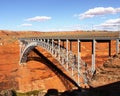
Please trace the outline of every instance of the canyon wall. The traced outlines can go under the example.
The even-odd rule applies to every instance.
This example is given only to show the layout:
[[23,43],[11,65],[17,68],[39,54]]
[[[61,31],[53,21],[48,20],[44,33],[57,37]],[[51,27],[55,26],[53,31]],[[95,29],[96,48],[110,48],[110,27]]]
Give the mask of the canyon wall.
[[[28,56],[28,60],[26,64],[22,65],[19,64],[20,52],[18,37],[26,35],[26,33],[14,32],[9,32],[4,31],[0,32],[1,39],[0,40],[0,90],[7,89],[15,89],[20,91],[23,92],[34,90],[38,90],[45,91],[52,88],[57,89],[60,91],[63,91],[69,89],[74,86],[73,84],[59,74],[53,69],[49,65],[49,63],[47,64],[45,59],[44,59],[37,54],[33,51],[30,52]],[[103,63],[108,59],[109,53],[109,46],[108,42],[98,42],[100,43],[96,43],[96,65],[97,67],[102,66]],[[91,53],[92,43],[90,42],[81,42],[81,55],[82,59],[90,65],[91,65]],[[50,56],[47,52],[39,47],[35,48],[41,53],[45,55],[52,63],[57,65],[57,67],[61,69],[65,74],[66,72],[63,67],[61,67],[55,59]],[[114,55],[116,50],[116,41],[113,40],[111,43],[112,45],[111,51],[112,55]],[[72,42],[72,50],[76,55],[77,53],[77,42]],[[32,36],[31,33],[30,36]],[[37,60],[34,59],[37,58]],[[69,45],[70,47],[70,42]],[[31,58],[34,57],[36,58]]]

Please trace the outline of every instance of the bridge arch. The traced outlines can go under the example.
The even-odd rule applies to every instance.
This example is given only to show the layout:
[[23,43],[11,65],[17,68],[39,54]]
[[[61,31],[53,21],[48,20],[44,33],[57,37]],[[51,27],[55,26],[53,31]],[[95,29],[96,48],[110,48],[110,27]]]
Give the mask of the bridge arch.
[[20,62],[19,60],[20,64],[25,63],[26,63],[27,59],[27,54],[39,44],[36,42],[32,42],[28,44],[26,45],[27,46],[23,45],[24,48],[19,49],[21,50],[20,53]]
[[[67,75],[65,73],[68,73],[67,72],[65,69],[64,71],[66,71],[64,74],[63,70],[62,70],[55,65],[49,60],[46,59],[47,64],[46,62],[45,65],[51,69],[57,76],[61,81],[66,88],[67,89],[71,89],[73,87],[79,88],[80,90],[80,88],[76,82]],[[20,63],[23,64],[27,62],[27,56],[29,53],[29,52],[33,50],[38,52],[38,50],[34,47],[39,47],[43,49],[45,48],[43,48],[38,44],[40,43],[35,42],[31,42],[33,43],[30,43],[27,45],[26,46],[22,52],[23,52],[21,56],[21,60]],[[43,54],[39,52],[39,54],[44,60],[46,58]]]
[[[52,56],[53,57],[60,63],[58,64],[61,64],[69,75],[75,82],[76,83],[75,85],[79,86],[84,83],[87,84],[88,81],[85,73],[84,75],[82,72],[82,68],[80,67],[83,67],[85,63],[80,59],[80,57],[77,58],[75,62],[73,61],[74,57],[73,53],[72,52],[68,50],[68,38],[66,41],[66,48],[64,48],[61,46],[60,45],[60,40],[57,41],[59,41],[57,45],[56,44],[53,39],[37,39],[35,40],[36,39],[32,40],[32,43],[31,40],[21,40],[22,43],[20,44],[22,44],[20,50],[21,48],[20,63],[21,64],[22,64],[26,62],[27,60],[27,56],[29,52],[37,46],[40,46],[41,47],[50,53]],[[78,46],[79,44],[79,39],[78,41]],[[85,69],[84,67],[83,70]],[[79,49],[79,45],[78,48]],[[77,51],[79,52],[79,50]],[[62,53],[63,51],[63,55]],[[83,79],[80,79],[81,78]]]

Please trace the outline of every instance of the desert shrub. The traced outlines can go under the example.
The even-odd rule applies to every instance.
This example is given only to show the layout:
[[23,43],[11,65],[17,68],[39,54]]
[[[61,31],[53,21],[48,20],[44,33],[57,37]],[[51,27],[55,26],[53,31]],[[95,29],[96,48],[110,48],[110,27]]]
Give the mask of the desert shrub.
[[31,91],[23,93],[17,92],[17,96],[38,96],[39,92],[38,90],[33,90],[35,91]]
[[0,92],[0,96],[17,96],[16,93],[16,91],[14,90],[3,90]]

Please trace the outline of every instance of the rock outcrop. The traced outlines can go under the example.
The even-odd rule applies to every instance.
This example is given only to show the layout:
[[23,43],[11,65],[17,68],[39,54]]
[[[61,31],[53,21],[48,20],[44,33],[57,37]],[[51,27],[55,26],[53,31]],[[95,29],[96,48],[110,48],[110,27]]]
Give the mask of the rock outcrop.
[[91,86],[96,87],[105,85],[116,82],[120,81],[120,53],[117,55],[115,55],[111,57],[101,66],[96,69],[96,73],[92,79],[91,83],[90,81]]

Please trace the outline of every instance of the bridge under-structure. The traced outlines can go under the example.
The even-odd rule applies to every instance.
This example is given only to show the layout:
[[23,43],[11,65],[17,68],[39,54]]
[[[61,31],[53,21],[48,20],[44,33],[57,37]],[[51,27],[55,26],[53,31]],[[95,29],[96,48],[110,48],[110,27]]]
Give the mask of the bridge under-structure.
[[[115,40],[116,42],[116,54],[120,53],[119,52],[119,47],[120,33],[118,32],[98,32],[100,33],[94,32],[84,32],[77,34],[69,34],[69,33],[65,35],[66,34],[61,34],[56,32],[51,34],[47,33],[44,33],[39,36],[35,37],[23,38],[19,38],[20,44],[20,64],[22,64],[26,63],[27,59],[27,56],[30,51],[37,46],[39,46],[43,48],[51,54],[55,59],[59,61],[59,62],[65,69],[70,75],[70,77],[79,85],[77,86],[81,86],[81,83],[87,84],[91,78],[88,76],[92,76],[94,73],[96,69],[96,49],[96,43],[99,42],[108,42],[109,44],[109,56],[111,56],[111,40]],[[92,54],[91,67],[89,68],[87,68],[87,64],[81,59],[81,42],[82,42],[84,41],[88,42],[88,41],[92,42]],[[72,41],[76,41],[77,43],[77,55],[76,55],[71,51],[73,46],[71,43]],[[81,82],[80,78],[84,79],[83,80],[83,82]],[[69,49],[68,46],[69,46],[71,47]],[[70,42],[70,45],[69,44],[68,42]],[[64,43],[65,41],[65,45]]]

